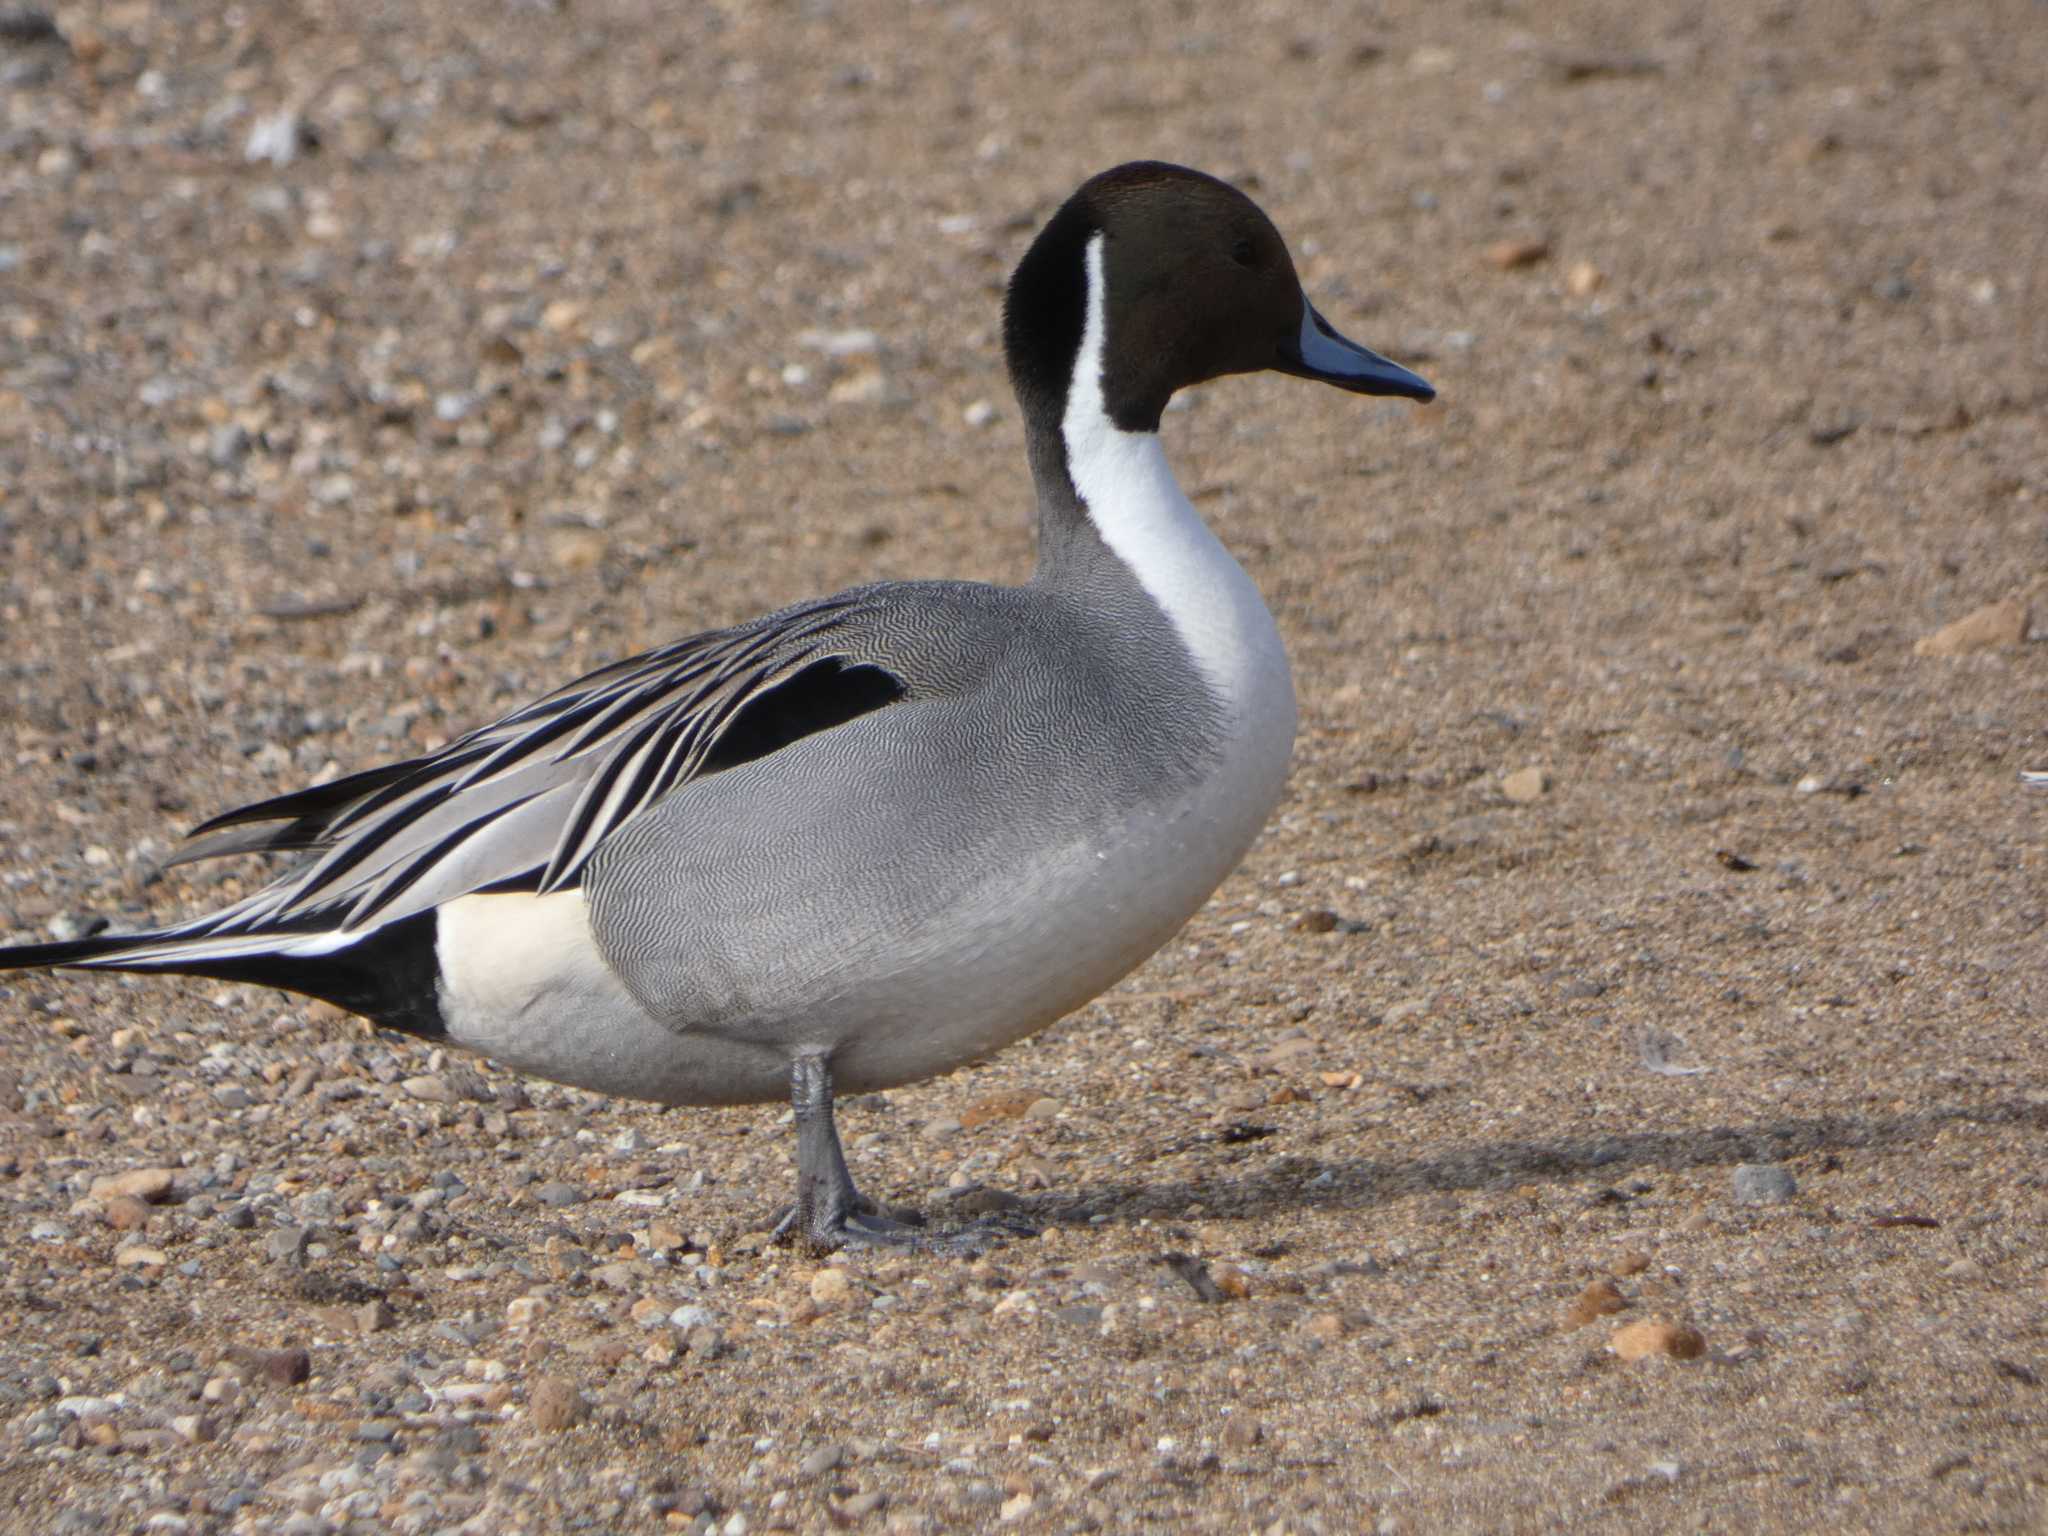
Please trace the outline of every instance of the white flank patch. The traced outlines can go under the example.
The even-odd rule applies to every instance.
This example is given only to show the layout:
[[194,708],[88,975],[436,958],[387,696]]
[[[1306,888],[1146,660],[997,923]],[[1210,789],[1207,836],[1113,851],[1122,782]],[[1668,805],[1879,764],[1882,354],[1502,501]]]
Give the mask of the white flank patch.
[[1103,236],[1097,233],[1086,247],[1087,304],[1082,342],[1070,384],[1062,426],[1070,476],[1100,535],[1174,624],[1210,684],[1234,716],[1237,729],[1266,740],[1249,744],[1278,756],[1278,770],[1283,770],[1295,727],[1295,700],[1288,661],[1274,622],[1254,583],[1204,523],[1174,478],[1157,433],[1123,431],[1108,416],[1101,385],[1106,338],[1106,288],[1103,272]]
[[575,889],[543,895],[524,893],[469,894],[439,906],[437,918],[437,951],[445,1006],[459,1038],[464,1019],[503,1021],[517,1020],[537,1007],[547,1010],[622,990],[591,936],[583,892]]

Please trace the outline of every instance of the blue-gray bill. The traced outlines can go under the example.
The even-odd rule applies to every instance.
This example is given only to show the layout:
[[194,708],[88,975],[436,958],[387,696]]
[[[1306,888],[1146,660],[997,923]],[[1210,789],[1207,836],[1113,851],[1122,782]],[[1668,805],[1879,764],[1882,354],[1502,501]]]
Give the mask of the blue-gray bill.
[[1283,344],[1277,370],[1286,374],[1321,381],[1359,394],[1406,397],[1425,403],[1435,398],[1435,388],[1415,373],[1341,336],[1306,300],[1300,335]]

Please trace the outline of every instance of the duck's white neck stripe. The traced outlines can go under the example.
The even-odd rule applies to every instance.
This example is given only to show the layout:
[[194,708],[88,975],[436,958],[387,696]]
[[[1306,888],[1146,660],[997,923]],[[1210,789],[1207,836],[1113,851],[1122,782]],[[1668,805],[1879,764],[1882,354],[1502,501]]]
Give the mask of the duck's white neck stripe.
[[1128,567],[1174,625],[1212,687],[1234,713],[1257,713],[1259,693],[1285,695],[1289,735],[1292,727],[1292,689],[1285,656],[1271,618],[1254,584],[1202,521],[1176,481],[1156,433],[1123,431],[1108,415],[1102,382],[1107,336],[1103,235],[1095,234],[1084,251],[1087,294],[1083,335],[1069,386],[1062,425],[1069,477],[1101,539]]

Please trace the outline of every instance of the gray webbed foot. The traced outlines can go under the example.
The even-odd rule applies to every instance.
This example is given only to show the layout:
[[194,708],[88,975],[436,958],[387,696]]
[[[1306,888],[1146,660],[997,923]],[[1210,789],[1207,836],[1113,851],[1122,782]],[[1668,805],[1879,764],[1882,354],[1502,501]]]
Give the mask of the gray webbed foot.
[[859,1193],[848,1172],[834,1122],[829,1064],[823,1056],[799,1056],[792,1065],[792,1102],[798,1133],[798,1190],[796,1203],[781,1215],[771,1234],[774,1241],[797,1240],[818,1251],[877,1248],[971,1257],[1004,1240],[1034,1235],[1035,1229],[1011,1212],[996,1212],[962,1225],[935,1230],[924,1225],[921,1215],[891,1212]]

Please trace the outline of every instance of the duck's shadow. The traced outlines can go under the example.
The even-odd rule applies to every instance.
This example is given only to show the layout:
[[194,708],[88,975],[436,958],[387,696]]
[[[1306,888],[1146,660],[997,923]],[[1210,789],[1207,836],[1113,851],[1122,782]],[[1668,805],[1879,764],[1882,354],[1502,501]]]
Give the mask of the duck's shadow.
[[[1206,1219],[1251,1219],[1303,1208],[1357,1210],[1386,1205],[1420,1194],[1506,1188],[1527,1184],[1584,1183],[1589,1201],[1622,1204],[1654,1190],[1637,1189],[1644,1169],[1674,1172],[1715,1166],[1821,1157],[1819,1172],[1828,1171],[1828,1157],[1842,1152],[1926,1142],[1947,1125],[2013,1126],[2048,1132],[2048,1105],[2008,1099],[1980,1105],[1936,1107],[1910,1113],[1878,1116],[1828,1115],[1774,1119],[1748,1128],[1721,1127],[1675,1132],[1648,1131],[1552,1140],[1511,1140],[1459,1146],[1417,1159],[1323,1158],[1289,1138],[1282,1155],[1244,1172],[1220,1165],[1214,1175],[1168,1181],[1093,1184],[1077,1200],[1029,1202],[1038,1218],[1061,1222],[1102,1218],[1118,1222],[1200,1215]],[[1212,1132],[1169,1144],[1159,1154],[1198,1150],[1205,1140],[1228,1152],[1227,1132]]]

